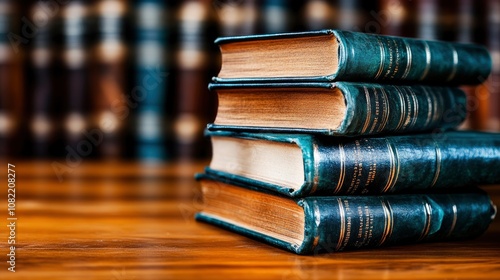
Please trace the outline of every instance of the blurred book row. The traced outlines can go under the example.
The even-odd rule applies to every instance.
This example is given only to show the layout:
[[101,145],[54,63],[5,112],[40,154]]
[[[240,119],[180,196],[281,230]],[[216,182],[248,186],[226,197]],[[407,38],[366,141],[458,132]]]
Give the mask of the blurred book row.
[[206,89],[211,76],[216,76],[220,64],[219,51],[212,42],[217,36],[226,36],[311,30],[330,28],[429,39],[478,43],[488,45],[494,62],[493,74],[482,86],[467,88],[469,118],[464,128],[494,131],[500,131],[500,1],[491,0],[487,1],[458,0],[454,2],[440,0],[318,1],[251,0],[181,1],[139,0],[133,1],[108,0],[94,1],[64,0],[24,1],[0,0],[0,155],[30,158],[61,158],[71,156],[94,158],[135,158],[156,160],[205,158],[210,152],[203,132],[206,123],[212,121],[217,107],[215,95]]

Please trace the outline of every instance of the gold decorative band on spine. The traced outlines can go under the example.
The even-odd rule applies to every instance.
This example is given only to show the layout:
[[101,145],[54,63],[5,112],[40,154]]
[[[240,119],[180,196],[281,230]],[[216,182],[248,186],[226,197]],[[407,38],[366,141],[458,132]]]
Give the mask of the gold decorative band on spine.
[[319,172],[320,166],[319,168],[320,162],[320,154],[318,150],[318,146],[316,142],[313,142],[313,146],[312,144],[313,150],[313,154],[314,160],[313,158],[314,168],[314,172],[313,185],[312,185],[310,193],[314,193],[317,189],[319,181]]
[[433,115],[434,107],[433,99],[431,99],[431,97],[425,86],[420,86],[425,95],[427,103],[427,113],[426,120],[424,124],[425,127],[428,127],[431,122]]
[[388,238],[392,235],[393,227],[393,220],[394,222],[392,209],[388,201],[386,201],[383,199],[381,199],[381,203],[384,215],[384,230],[382,234],[382,236],[378,244],[380,246],[384,244],[387,239]]
[[441,94],[434,94],[433,97],[434,104],[433,111],[433,117],[432,121],[434,125],[442,119],[442,112],[443,110],[438,109],[441,108],[444,106],[444,102],[443,95]]
[[[453,214],[453,219],[452,224],[448,233],[447,236],[450,236],[453,232],[456,226],[457,218],[457,208],[456,204],[453,204],[452,208]],[[451,197],[450,198],[451,200]]]
[[418,103],[417,95],[415,93],[412,89],[413,88],[409,87],[407,88],[410,93],[411,98],[413,103],[413,107],[412,116],[411,120],[410,127],[414,127],[416,124],[418,117],[419,110]]
[[431,187],[434,187],[439,177],[441,168],[442,160],[442,155],[441,150],[437,142],[434,141],[435,149],[435,171],[432,183],[431,182]]
[[379,38],[377,38],[378,43],[380,48],[380,53],[381,53],[380,57],[381,59],[380,63],[379,68],[374,78],[375,80],[379,79],[379,78],[383,72],[385,60],[385,48],[383,44]]
[[429,72],[431,64],[431,53],[430,48],[427,42],[424,41],[425,50],[426,60],[426,66],[422,75],[419,80],[421,81],[425,79]]
[[410,72],[412,64],[412,53],[411,48],[409,44],[407,44],[407,42],[403,40],[403,42],[406,48],[407,56],[407,63],[405,71],[402,77],[402,79],[406,79],[408,75]]
[[[314,213],[315,227],[318,228],[319,224],[320,226],[321,218],[321,214],[316,200],[313,200],[312,203],[314,205],[312,205]],[[312,251],[316,248],[319,243],[320,236],[318,231],[316,231],[316,234],[319,234],[314,237],[312,246],[311,251]]]
[[446,81],[451,81],[455,76],[457,71],[458,63],[458,54],[454,46],[452,45],[449,46],[452,48],[453,58],[453,64],[452,71],[448,77]]
[[366,117],[364,125],[362,129],[361,133],[364,134],[368,128],[371,118],[372,113],[371,112],[371,102],[369,90],[365,85],[364,88],[363,86],[365,95],[367,107],[365,108],[367,109],[366,113]]
[[337,185],[334,191],[334,194],[337,194],[341,189],[343,185],[345,177],[346,170],[345,169],[346,159],[344,147],[342,143],[339,144],[340,168],[339,178],[337,184]]
[[395,130],[396,131],[400,130],[404,123],[406,112],[406,108],[405,95],[401,92],[397,86],[393,87],[396,91],[398,95],[398,99],[400,103],[400,118]]
[[428,236],[430,230],[431,224],[432,212],[432,208],[430,204],[426,202],[423,205],[426,219],[424,227],[422,231],[421,235],[418,240],[419,241],[423,240],[424,238]]
[[388,178],[388,180],[385,186],[382,190],[382,194],[390,191],[396,183],[399,175],[400,170],[399,157],[396,148],[390,143],[388,139],[386,139],[389,154],[390,162],[390,170]]
[[378,132],[382,132],[385,128],[389,119],[390,112],[389,101],[387,94],[384,88],[381,88],[381,96],[383,101],[382,103],[384,104],[380,110],[382,110],[382,121],[379,127]]
[[339,249],[343,246],[342,245],[345,238],[346,228],[345,222],[346,224],[346,215],[344,207],[341,198],[337,198],[338,206],[339,204],[340,225],[340,229],[339,238],[336,248],[336,250],[341,250]]

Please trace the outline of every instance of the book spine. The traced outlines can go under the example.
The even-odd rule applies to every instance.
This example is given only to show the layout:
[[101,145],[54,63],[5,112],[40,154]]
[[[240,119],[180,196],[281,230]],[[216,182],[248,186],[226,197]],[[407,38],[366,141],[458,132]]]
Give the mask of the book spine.
[[23,113],[23,72],[22,70],[23,48],[27,41],[22,35],[23,26],[20,26],[19,10],[22,6],[16,1],[10,0],[0,1],[0,157],[11,156],[16,156],[20,152],[21,148],[18,144],[22,125]]
[[304,207],[306,215],[306,227],[305,232],[309,234],[308,239],[298,251],[298,253],[313,253],[330,252],[354,249],[421,242],[445,240],[452,240],[476,237],[485,232],[497,212],[487,194],[478,190],[461,193],[445,194],[425,194],[382,196],[348,196],[317,199],[313,197],[304,199],[298,202]]
[[262,24],[261,28],[262,33],[282,33],[290,31],[291,19],[291,13],[289,9],[290,2],[283,0],[263,0],[262,3],[260,21]]
[[414,20],[412,11],[415,7],[415,2],[406,0],[380,0],[379,3],[380,9],[379,16],[379,20],[381,27],[381,33],[385,35],[398,36],[411,37],[415,36]]
[[337,141],[326,138],[316,140],[314,155],[314,164],[319,167],[317,178],[307,180],[311,182],[317,181],[317,192],[323,194],[377,194],[391,192],[402,192],[436,188],[461,187],[473,184],[489,184],[500,183],[500,179],[497,175],[500,165],[498,159],[500,155],[500,137],[494,134],[449,132],[435,134],[354,139],[347,141]]
[[337,133],[344,135],[364,135],[390,132],[395,133],[432,130],[439,128],[453,128],[460,124],[466,117],[466,97],[464,92],[459,89],[444,87],[414,86],[404,86],[344,83],[340,82],[335,84],[344,94],[347,106],[346,117]]
[[[54,53],[52,40],[54,24],[53,17],[48,17],[46,24],[39,26],[37,30],[37,35],[33,38],[29,56],[26,84],[29,85],[27,92],[29,99],[28,112],[29,116],[27,154],[36,157],[47,157],[56,155],[55,146],[58,139],[57,114],[57,109],[54,105],[55,98],[54,93],[53,73],[54,69]],[[30,14],[29,21],[35,22],[36,15],[43,14],[51,8],[46,2],[36,2],[31,5],[29,10]]]
[[372,25],[367,24],[369,19],[369,11],[373,11],[377,8],[373,5],[378,3],[375,1],[347,0],[336,0],[335,3],[335,9],[334,22],[333,26],[337,29],[344,30],[360,32],[372,32],[376,30],[371,30]]
[[323,0],[306,0],[300,10],[304,12],[302,16],[303,20],[303,30],[317,30],[322,29],[329,28],[334,25],[333,21],[335,17],[335,9],[331,1]]
[[128,12],[128,6],[126,1],[114,0],[102,0],[94,4],[96,41],[93,47],[93,55],[91,76],[92,82],[92,94],[93,106],[92,110],[93,120],[92,118],[93,127],[102,133],[103,139],[99,146],[99,153],[102,158],[119,158],[123,153],[123,145],[124,121],[128,114],[129,108],[126,103],[124,94],[126,90],[125,87],[128,50],[125,38],[125,30],[126,16]]
[[135,81],[131,93],[132,106],[135,111],[134,131],[138,158],[144,161],[153,161],[164,160],[169,156],[169,152],[166,148],[166,123],[165,108],[168,79],[167,64],[167,29],[165,17],[167,13],[167,6],[163,1],[151,0],[135,1],[134,7],[135,25]]
[[88,54],[89,14],[90,10],[86,1],[79,0],[69,2],[68,4],[61,7],[59,22],[58,21],[60,50],[60,73],[64,78],[63,82],[59,85],[59,90],[60,98],[64,100],[65,104],[62,120],[62,124],[66,145],[63,153],[70,154],[76,154],[83,157],[88,157],[95,154],[95,151],[87,137],[90,126],[89,111],[90,107],[88,65],[89,67]]
[[476,84],[484,81],[491,71],[491,60],[486,48],[476,45],[445,43],[436,41],[416,40],[408,38],[383,36],[342,31],[333,31],[340,42],[339,57],[339,71],[334,78],[338,80],[352,81],[357,80],[389,82],[394,83],[400,81],[426,83],[471,84]]
[[222,36],[231,36],[255,34],[258,26],[258,0],[248,0],[246,1],[213,1],[213,7],[217,15],[220,28],[220,32]]
[[500,1],[487,0],[486,2],[487,12],[487,28],[486,26],[487,34],[487,46],[490,51],[493,61],[493,68],[492,73],[486,82],[486,86],[482,94],[482,98],[486,104],[484,112],[486,116],[485,119],[484,130],[497,132],[500,131]]
[[[173,130],[175,137],[175,145],[176,157],[180,159],[190,159],[206,157],[205,151],[208,151],[208,143],[203,136],[203,131],[208,121],[209,113],[214,100],[213,96],[208,92],[206,85],[209,79],[208,70],[207,66],[211,61],[210,51],[207,44],[209,33],[209,25],[211,17],[211,8],[208,2],[204,1],[186,1],[181,4],[178,11],[178,23],[179,47],[176,52],[176,79],[177,83],[175,101],[176,106],[174,110],[175,114],[173,122]],[[227,5],[241,5],[237,3],[230,3]]]

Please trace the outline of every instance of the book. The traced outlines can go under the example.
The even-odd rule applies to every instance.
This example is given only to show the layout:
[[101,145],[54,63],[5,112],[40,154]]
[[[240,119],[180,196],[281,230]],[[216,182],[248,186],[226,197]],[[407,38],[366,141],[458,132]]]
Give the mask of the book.
[[129,50],[125,33],[127,29],[126,22],[129,9],[127,1],[119,0],[101,0],[93,4],[95,27],[95,41],[92,47],[92,58],[90,75],[91,79],[92,109],[92,126],[102,132],[103,138],[98,148],[100,157],[108,159],[120,158],[124,153],[125,120],[129,114],[125,93],[127,90],[126,85]]
[[264,33],[279,33],[286,32],[290,31],[291,24],[293,19],[290,11],[291,5],[290,1],[280,0],[263,0],[261,4],[260,13],[260,24],[261,22],[260,30]]
[[334,25],[335,13],[335,9],[333,1],[323,0],[304,0],[301,6],[298,10],[302,12],[302,29],[309,30],[317,30],[321,29],[330,28]]
[[208,87],[217,92],[219,103],[218,111],[213,125],[208,125],[210,129],[252,130],[300,132],[350,136],[410,132],[452,128],[460,124],[465,118],[466,95],[459,89],[448,87],[434,87],[417,85],[409,86],[402,86],[344,82],[334,83],[254,83],[250,84],[212,83]]
[[215,99],[208,91],[206,85],[210,78],[208,66],[212,59],[207,39],[210,33],[211,6],[208,1],[185,1],[181,3],[177,12],[178,29],[178,47],[175,52],[176,75],[175,80],[176,81],[173,123],[174,149],[176,158],[182,159],[205,158],[209,144],[203,136],[205,124],[209,121],[210,105],[214,103]]
[[462,131],[394,136],[347,138],[302,134],[239,133],[225,131],[211,131],[207,133],[211,138],[213,149],[212,160],[206,172],[236,182],[247,183],[285,195],[295,197],[311,195],[368,194],[401,193],[446,188],[453,188],[479,184],[500,184],[498,173],[500,169],[500,134]]
[[[28,121],[26,132],[27,136],[25,146],[25,155],[42,158],[58,155],[57,147],[62,146],[60,142],[60,128],[57,121],[60,117],[60,109],[55,103],[57,96],[55,95],[54,68],[55,46],[53,42],[54,32],[54,18],[51,16],[43,26],[39,26],[36,34],[31,41],[31,46],[27,49],[28,57],[25,70],[26,74],[25,79],[27,99],[26,113]],[[51,9],[47,2],[32,1],[28,8],[30,22],[34,22],[37,15]]]
[[414,13],[411,11],[415,9],[415,1],[401,0],[379,0],[379,6],[378,21],[380,25],[381,29],[381,34],[385,35],[409,37],[415,37],[415,24]]
[[134,116],[132,123],[135,146],[135,156],[142,161],[162,161],[169,157],[171,151],[167,147],[167,119],[165,107],[169,79],[167,49],[171,49],[166,38],[169,31],[166,18],[169,6],[164,1],[152,0],[140,0],[133,3],[131,7],[135,21],[134,28],[134,80],[131,92],[132,107]]
[[[216,13],[218,20],[221,34],[225,36],[230,36],[254,34],[258,26],[259,9],[257,0],[247,0],[245,1],[213,1],[212,4],[212,8]],[[207,3],[212,1],[202,0]]]
[[356,196],[308,197],[300,199],[291,199],[264,192],[258,191],[250,185],[236,185],[227,183],[211,176],[199,175],[204,203],[203,210],[196,214],[196,219],[224,228],[298,254],[313,254],[328,252],[430,241],[453,240],[477,237],[486,230],[496,214],[496,209],[487,194],[481,190],[472,188],[451,193],[437,193],[373,196]]
[[370,15],[373,15],[377,9],[377,1],[348,0],[337,0],[333,2],[335,7],[334,22],[334,26],[336,29],[352,31],[365,32],[373,32],[378,33],[380,32],[371,20]]
[[[95,151],[91,144],[87,139],[86,134],[89,131],[91,122],[89,117],[91,102],[89,87],[89,43],[88,41],[90,29],[90,6],[87,1],[77,0],[69,2],[67,5],[62,6],[55,23],[58,33],[55,41],[61,44],[55,48],[60,60],[57,75],[63,77],[61,82],[57,84],[59,88],[58,97],[62,99],[64,103],[62,107],[62,128],[64,136],[65,148],[61,149],[64,154],[76,153],[87,157],[95,155]],[[81,148],[84,146],[92,148]]]
[[9,0],[0,1],[0,157],[12,156],[16,156],[21,152],[22,148],[19,144],[23,122],[23,103],[25,100],[23,92],[23,84],[24,75],[22,67],[24,54],[23,47],[25,43],[25,39],[19,36],[21,29],[19,18],[21,13],[21,6],[17,1]]
[[396,83],[407,82],[405,83],[477,84],[487,77],[491,69],[491,60],[486,47],[472,44],[463,44],[421,40],[399,37],[384,36],[337,30],[322,30],[307,32],[228,37],[219,38],[215,41],[220,47],[222,58],[221,70],[215,80],[219,82],[264,81],[289,80],[298,81],[354,81]]
[[480,98],[483,106],[478,110],[482,110],[481,114],[485,116],[483,125],[481,128],[488,131],[500,131],[500,52],[500,19],[499,15],[500,11],[500,1],[487,0],[485,5],[487,10],[486,21],[487,27],[486,25],[487,38],[486,43],[488,48],[491,53],[493,61],[493,66],[492,73],[486,82],[486,85],[481,93]]

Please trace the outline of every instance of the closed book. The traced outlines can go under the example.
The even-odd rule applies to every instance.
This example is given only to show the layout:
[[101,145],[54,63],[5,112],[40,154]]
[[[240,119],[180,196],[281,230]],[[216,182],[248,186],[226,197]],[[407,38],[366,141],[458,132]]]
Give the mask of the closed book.
[[195,216],[197,220],[207,222],[298,254],[309,254],[375,247],[389,245],[396,245],[428,241],[451,240],[476,237],[486,230],[496,214],[496,209],[487,194],[478,189],[472,188],[452,193],[437,193],[375,196],[346,196],[320,197],[314,196],[301,199],[292,199],[257,191],[250,185],[234,185],[206,175],[198,175],[202,189],[204,204],[203,210]]
[[247,183],[288,196],[299,197],[311,195],[374,194],[411,192],[443,188],[463,187],[468,185],[500,183],[499,171],[500,167],[500,134],[473,132],[453,132],[377,137],[355,138],[330,137],[314,135],[297,134],[236,133],[220,131],[209,132],[213,147],[213,157],[207,172],[235,182]]
[[389,85],[343,82],[334,83],[244,83],[240,84],[220,83],[209,84],[209,89],[217,91],[219,103],[217,115],[213,125],[208,125],[212,129],[251,130],[302,132],[349,136],[385,133],[402,133],[431,130],[439,128],[454,128],[465,119],[466,105],[465,93],[456,88],[445,87]]
[[481,83],[491,71],[491,59],[485,47],[477,45],[430,41],[335,30],[323,30],[321,31],[244,36],[220,38],[215,41],[219,46],[222,56],[221,70],[215,80],[220,82],[263,81],[290,80],[297,81],[355,81],[395,83],[474,84]]
[[132,132],[134,136],[135,155],[142,161],[151,162],[164,160],[171,156],[171,151],[167,147],[167,124],[169,120],[165,108],[168,84],[168,61],[167,52],[169,48],[167,35],[170,30],[167,25],[166,17],[169,13],[168,6],[165,1],[153,0],[140,0],[133,3],[131,7],[134,19],[134,62],[134,76],[133,87],[130,93],[133,111]]
[[93,15],[95,23],[95,42],[93,42],[90,66],[91,93],[92,99],[91,119],[92,127],[102,132],[103,136],[102,143],[98,146],[99,156],[105,159],[114,159],[122,157],[124,153],[125,123],[129,113],[130,107],[127,103],[125,94],[128,90],[126,82],[130,79],[127,77],[129,52],[128,43],[126,39],[126,25],[129,8],[127,1],[119,0],[101,0],[93,4]]

